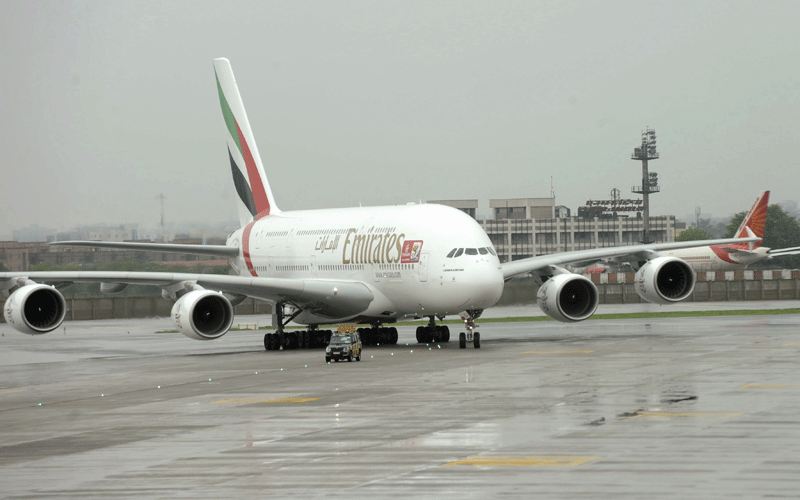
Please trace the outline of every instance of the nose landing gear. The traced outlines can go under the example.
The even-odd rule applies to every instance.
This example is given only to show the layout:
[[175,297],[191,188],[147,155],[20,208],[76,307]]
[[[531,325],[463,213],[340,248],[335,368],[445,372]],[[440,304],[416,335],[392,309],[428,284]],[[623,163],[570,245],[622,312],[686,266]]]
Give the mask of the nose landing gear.
[[481,315],[482,310],[469,310],[471,311],[466,311],[461,315],[465,324],[466,332],[461,332],[459,335],[459,346],[461,349],[465,349],[468,341],[472,343],[474,348],[478,349],[481,347],[480,340],[480,333],[474,330],[477,325],[473,322]]

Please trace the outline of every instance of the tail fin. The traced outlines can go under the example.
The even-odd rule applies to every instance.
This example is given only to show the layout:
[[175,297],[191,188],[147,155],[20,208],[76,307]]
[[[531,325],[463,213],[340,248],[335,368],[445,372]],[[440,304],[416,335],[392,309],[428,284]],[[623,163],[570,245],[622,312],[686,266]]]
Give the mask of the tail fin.
[[[740,225],[735,234],[735,238],[744,238],[749,237],[748,227],[756,237],[764,238],[765,224],[767,213],[770,191],[762,191],[757,198],[750,210],[746,215]],[[760,246],[760,242],[755,245]]]
[[255,219],[280,212],[275,203],[245,110],[232,70],[229,60],[225,58],[218,58],[213,61],[222,112],[226,127],[226,137],[234,184],[240,201],[239,206],[240,223],[243,226]]

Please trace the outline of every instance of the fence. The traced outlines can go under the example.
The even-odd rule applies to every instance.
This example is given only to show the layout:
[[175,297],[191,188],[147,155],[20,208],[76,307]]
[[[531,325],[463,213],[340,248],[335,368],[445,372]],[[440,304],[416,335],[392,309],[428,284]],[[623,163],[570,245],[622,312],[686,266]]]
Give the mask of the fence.
[[[691,302],[753,300],[800,300],[800,270],[754,271],[699,272],[693,293],[685,300]],[[68,299],[67,320],[86,320],[124,318],[169,317],[173,303],[158,296],[142,297],[105,297],[81,299]],[[597,287],[601,304],[639,303],[646,302],[635,292],[634,273],[605,273],[589,275]],[[538,289],[532,278],[508,281],[498,305],[507,305],[535,303]],[[235,315],[268,314],[272,313],[272,306],[262,301],[248,299],[235,307]],[[0,323],[6,321],[0,315]]]

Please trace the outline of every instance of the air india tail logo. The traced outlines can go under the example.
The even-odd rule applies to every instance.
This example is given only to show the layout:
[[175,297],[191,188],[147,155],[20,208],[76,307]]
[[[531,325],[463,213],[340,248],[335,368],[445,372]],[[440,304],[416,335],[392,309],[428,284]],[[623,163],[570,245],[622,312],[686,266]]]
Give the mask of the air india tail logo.
[[406,240],[403,244],[401,256],[401,263],[418,263],[420,259],[421,252],[423,241],[421,240]]

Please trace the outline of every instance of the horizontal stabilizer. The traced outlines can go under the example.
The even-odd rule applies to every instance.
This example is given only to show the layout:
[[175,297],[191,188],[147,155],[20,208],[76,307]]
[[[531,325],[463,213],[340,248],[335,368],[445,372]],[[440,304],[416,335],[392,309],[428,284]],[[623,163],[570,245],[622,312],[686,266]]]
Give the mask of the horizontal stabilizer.
[[192,245],[156,243],[116,242],[88,241],[64,241],[50,243],[51,245],[78,246],[104,248],[111,248],[128,250],[162,252],[181,253],[228,258],[236,258],[239,254],[239,248],[237,247],[222,245]]
[[789,255],[796,255],[800,254],[800,247],[790,247],[792,248],[776,249],[772,249],[768,251],[768,256],[775,257]]

